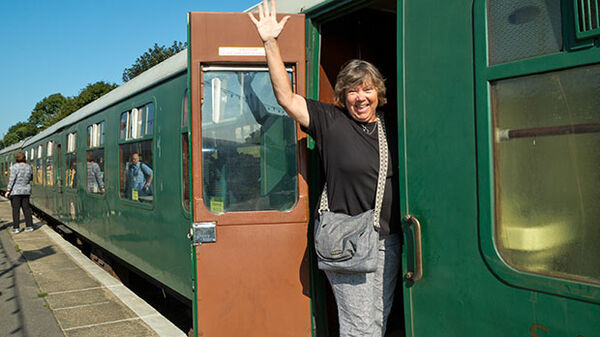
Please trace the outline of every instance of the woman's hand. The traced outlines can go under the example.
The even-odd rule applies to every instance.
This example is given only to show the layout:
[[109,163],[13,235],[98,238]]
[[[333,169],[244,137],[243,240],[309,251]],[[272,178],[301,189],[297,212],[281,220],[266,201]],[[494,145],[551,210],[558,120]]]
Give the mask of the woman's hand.
[[283,29],[286,23],[290,16],[286,16],[279,22],[277,22],[276,15],[276,5],[275,0],[271,0],[271,5],[269,9],[268,0],[264,0],[263,3],[258,5],[259,15],[259,20],[256,19],[252,13],[248,13],[249,17],[256,26],[259,34],[264,43],[265,42],[277,38]]

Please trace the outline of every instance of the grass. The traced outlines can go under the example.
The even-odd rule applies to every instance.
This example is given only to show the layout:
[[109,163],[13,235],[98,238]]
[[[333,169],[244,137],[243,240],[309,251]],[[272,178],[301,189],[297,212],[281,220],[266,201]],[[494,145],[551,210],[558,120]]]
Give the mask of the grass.
[[18,244],[15,244],[14,247],[16,251],[17,252],[21,252],[21,250]]
[[45,292],[40,292],[42,293],[38,293],[37,296],[39,298],[43,298],[47,296],[48,294]]

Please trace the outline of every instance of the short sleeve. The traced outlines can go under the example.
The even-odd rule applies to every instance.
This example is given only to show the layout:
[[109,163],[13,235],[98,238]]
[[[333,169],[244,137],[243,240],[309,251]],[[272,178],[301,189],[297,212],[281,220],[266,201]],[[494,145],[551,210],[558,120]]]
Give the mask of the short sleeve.
[[308,127],[302,127],[302,130],[307,133],[319,143],[323,135],[330,125],[339,114],[337,112],[338,108],[334,105],[309,99],[306,99],[308,112],[310,118]]

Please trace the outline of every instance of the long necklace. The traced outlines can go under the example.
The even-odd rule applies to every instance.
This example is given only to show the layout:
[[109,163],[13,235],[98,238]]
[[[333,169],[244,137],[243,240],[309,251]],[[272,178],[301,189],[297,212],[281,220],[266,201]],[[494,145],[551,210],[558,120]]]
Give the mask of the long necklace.
[[363,131],[369,135],[372,135],[376,129],[377,127],[377,126],[376,122],[374,126],[370,131],[364,124],[360,124],[361,127]]

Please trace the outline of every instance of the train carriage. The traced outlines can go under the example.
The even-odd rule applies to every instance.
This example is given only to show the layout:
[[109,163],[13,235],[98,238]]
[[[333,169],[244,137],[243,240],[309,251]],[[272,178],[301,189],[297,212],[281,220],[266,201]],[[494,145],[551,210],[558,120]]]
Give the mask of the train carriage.
[[[600,125],[600,5],[597,0],[484,0],[466,1],[401,0],[279,1],[279,12],[300,13],[293,16],[279,40],[293,89],[310,98],[331,102],[336,73],[348,58],[363,58],[377,65],[387,79],[388,101],[384,111],[397,117],[389,127],[397,136],[399,189],[404,233],[402,282],[398,287],[387,336],[600,336],[600,266],[596,255],[599,235],[595,205],[599,191],[597,142]],[[143,74],[33,138],[0,152],[4,172],[16,150],[23,149],[35,170],[33,203],[83,236],[101,246],[193,304],[195,336],[337,336],[335,306],[323,274],[317,270],[311,248],[311,215],[322,186],[314,143],[280,110],[271,93],[262,45],[246,13],[189,13],[188,18],[188,49]],[[152,169],[151,191],[132,191],[126,182],[133,152]],[[87,154],[102,168],[105,192],[87,181]],[[6,185],[6,172],[0,179]]]

